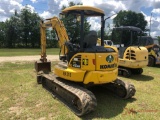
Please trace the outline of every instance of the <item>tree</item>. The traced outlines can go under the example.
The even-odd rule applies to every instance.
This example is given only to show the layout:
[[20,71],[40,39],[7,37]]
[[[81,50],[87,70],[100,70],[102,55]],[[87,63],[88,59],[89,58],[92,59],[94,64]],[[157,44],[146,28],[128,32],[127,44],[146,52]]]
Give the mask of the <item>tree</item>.
[[17,14],[15,14],[8,20],[6,20],[5,25],[5,32],[6,36],[5,34],[6,47],[7,47],[11,48],[16,47],[16,43],[18,43],[20,30],[19,31],[20,23],[20,19],[19,19]]
[[[40,31],[39,24],[41,19],[37,13],[33,12],[31,12],[31,9],[26,6],[25,8],[20,11],[20,13],[17,13],[17,11],[15,11],[15,14],[11,16],[8,20],[5,21],[4,25],[4,29],[0,31],[4,31],[5,35],[4,34],[4,39],[3,43],[5,44],[4,47],[12,48],[13,47],[30,47],[34,48],[35,47],[39,47],[40,45]],[[2,22],[0,25],[1,26],[2,26]],[[0,38],[1,40],[1,35]]]
[[36,45],[37,47],[40,46],[40,26],[39,28],[40,24],[40,21],[41,19],[37,13],[32,13],[30,17],[31,22],[30,23],[29,39],[29,43],[30,43],[32,48],[34,48]]
[[[72,15],[65,15],[65,18],[62,18],[62,20],[65,26],[70,40],[78,40],[80,37],[80,22],[76,20],[76,17]],[[85,35],[89,32],[90,28],[91,24],[90,26],[89,22],[87,22],[87,18],[84,18],[84,35]],[[68,7],[70,7],[76,5],[82,5],[82,3],[79,3],[75,4],[74,2],[70,2],[69,5],[70,6],[62,6],[62,10]]]
[[4,22],[0,22],[0,47],[4,47],[5,37],[5,23]]
[[46,39],[47,47],[50,48],[55,48],[59,47],[58,40],[55,30],[50,30],[46,29]]
[[131,11],[120,11],[117,15],[113,20],[113,22],[115,25],[115,27],[124,26],[133,26],[138,27],[142,29],[142,31],[145,31],[146,30],[147,22],[144,18],[144,15],[142,13],[138,13]]
[[160,36],[157,37],[158,39],[160,45]]
[[22,33],[21,35],[23,39],[23,43],[25,43],[25,47],[33,47],[36,45],[34,44],[39,44],[40,39],[39,24],[41,19],[38,14],[33,12],[34,13],[32,13],[30,8],[26,6],[25,7],[25,8],[21,10],[20,16],[21,22],[21,27]]
[[[98,30],[97,33],[98,38],[101,38],[101,30]],[[105,29],[104,32],[104,37],[105,39],[108,34],[107,33]]]
[[[109,22],[107,26],[108,29],[104,29],[104,40],[110,40],[111,38],[111,32],[112,32]],[[98,38],[101,38],[101,30],[98,30],[97,32]]]

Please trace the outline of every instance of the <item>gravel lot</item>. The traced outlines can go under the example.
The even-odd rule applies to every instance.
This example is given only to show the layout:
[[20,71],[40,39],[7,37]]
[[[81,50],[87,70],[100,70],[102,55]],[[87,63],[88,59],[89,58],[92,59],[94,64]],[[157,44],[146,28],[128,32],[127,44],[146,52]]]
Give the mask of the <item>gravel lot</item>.
[[[24,61],[22,62],[27,61],[34,61],[32,62],[39,60],[40,59],[40,55],[35,55],[37,56],[20,56],[6,57],[0,57],[0,63],[5,62],[18,62],[16,61],[20,62],[18,61]],[[48,55],[47,58],[48,60],[53,61],[58,61],[59,59],[59,55]]]

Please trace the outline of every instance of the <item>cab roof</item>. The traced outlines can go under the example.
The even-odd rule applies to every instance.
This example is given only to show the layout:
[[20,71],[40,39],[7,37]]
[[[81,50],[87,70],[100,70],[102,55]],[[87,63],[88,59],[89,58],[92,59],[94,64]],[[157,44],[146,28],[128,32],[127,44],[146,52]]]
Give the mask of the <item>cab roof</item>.
[[62,9],[62,14],[67,14],[72,13],[73,14],[80,15],[82,10],[83,12],[84,10],[84,15],[87,16],[98,16],[105,15],[103,10],[100,9],[95,7],[90,6],[76,5],[77,6],[72,6],[64,9],[63,11]]

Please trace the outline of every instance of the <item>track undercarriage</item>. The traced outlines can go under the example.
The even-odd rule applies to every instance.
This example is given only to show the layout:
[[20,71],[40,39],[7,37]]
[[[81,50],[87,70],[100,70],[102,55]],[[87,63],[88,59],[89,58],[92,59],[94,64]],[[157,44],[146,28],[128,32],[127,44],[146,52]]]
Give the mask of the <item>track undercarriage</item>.
[[48,74],[41,74],[41,77],[39,77],[38,82],[38,83],[42,83],[42,86],[46,89],[52,94],[59,99],[73,111],[77,116],[81,116],[95,110],[95,109],[97,105],[96,99],[93,93],[86,89],[72,82],[64,80],[63,79],[58,77],[52,73]]
[[143,69],[141,68],[137,68],[133,69],[133,68],[119,67],[118,70],[118,74],[128,78],[129,77],[133,74],[137,74],[138,75],[143,73]]
[[[42,86],[46,89],[54,96],[60,100],[72,110],[77,116],[81,116],[93,111],[96,109],[97,103],[95,95],[90,91],[86,88],[76,83],[65,80],[57,76],[53,73],[47,73],[39,72],[39,73],[37,76],[37,81],[39,84],[42,83]],[[126,83],[119,79],[118,79],[111,83],[105,84],[102,85],[102,86],[114,93],[120,97],[124,99],[130,98],[134,95],[136,91],[134,86],[131,84]]]

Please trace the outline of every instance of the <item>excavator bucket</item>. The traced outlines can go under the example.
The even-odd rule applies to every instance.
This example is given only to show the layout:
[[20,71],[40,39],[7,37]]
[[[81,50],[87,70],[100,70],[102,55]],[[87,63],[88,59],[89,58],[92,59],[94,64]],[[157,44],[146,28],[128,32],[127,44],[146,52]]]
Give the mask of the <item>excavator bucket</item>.
[[44,62],[40,61],[36,61],[35,64],[35,68],[36,72],[42,71],[47,72],[51,72],[51,62],[50,61]]

